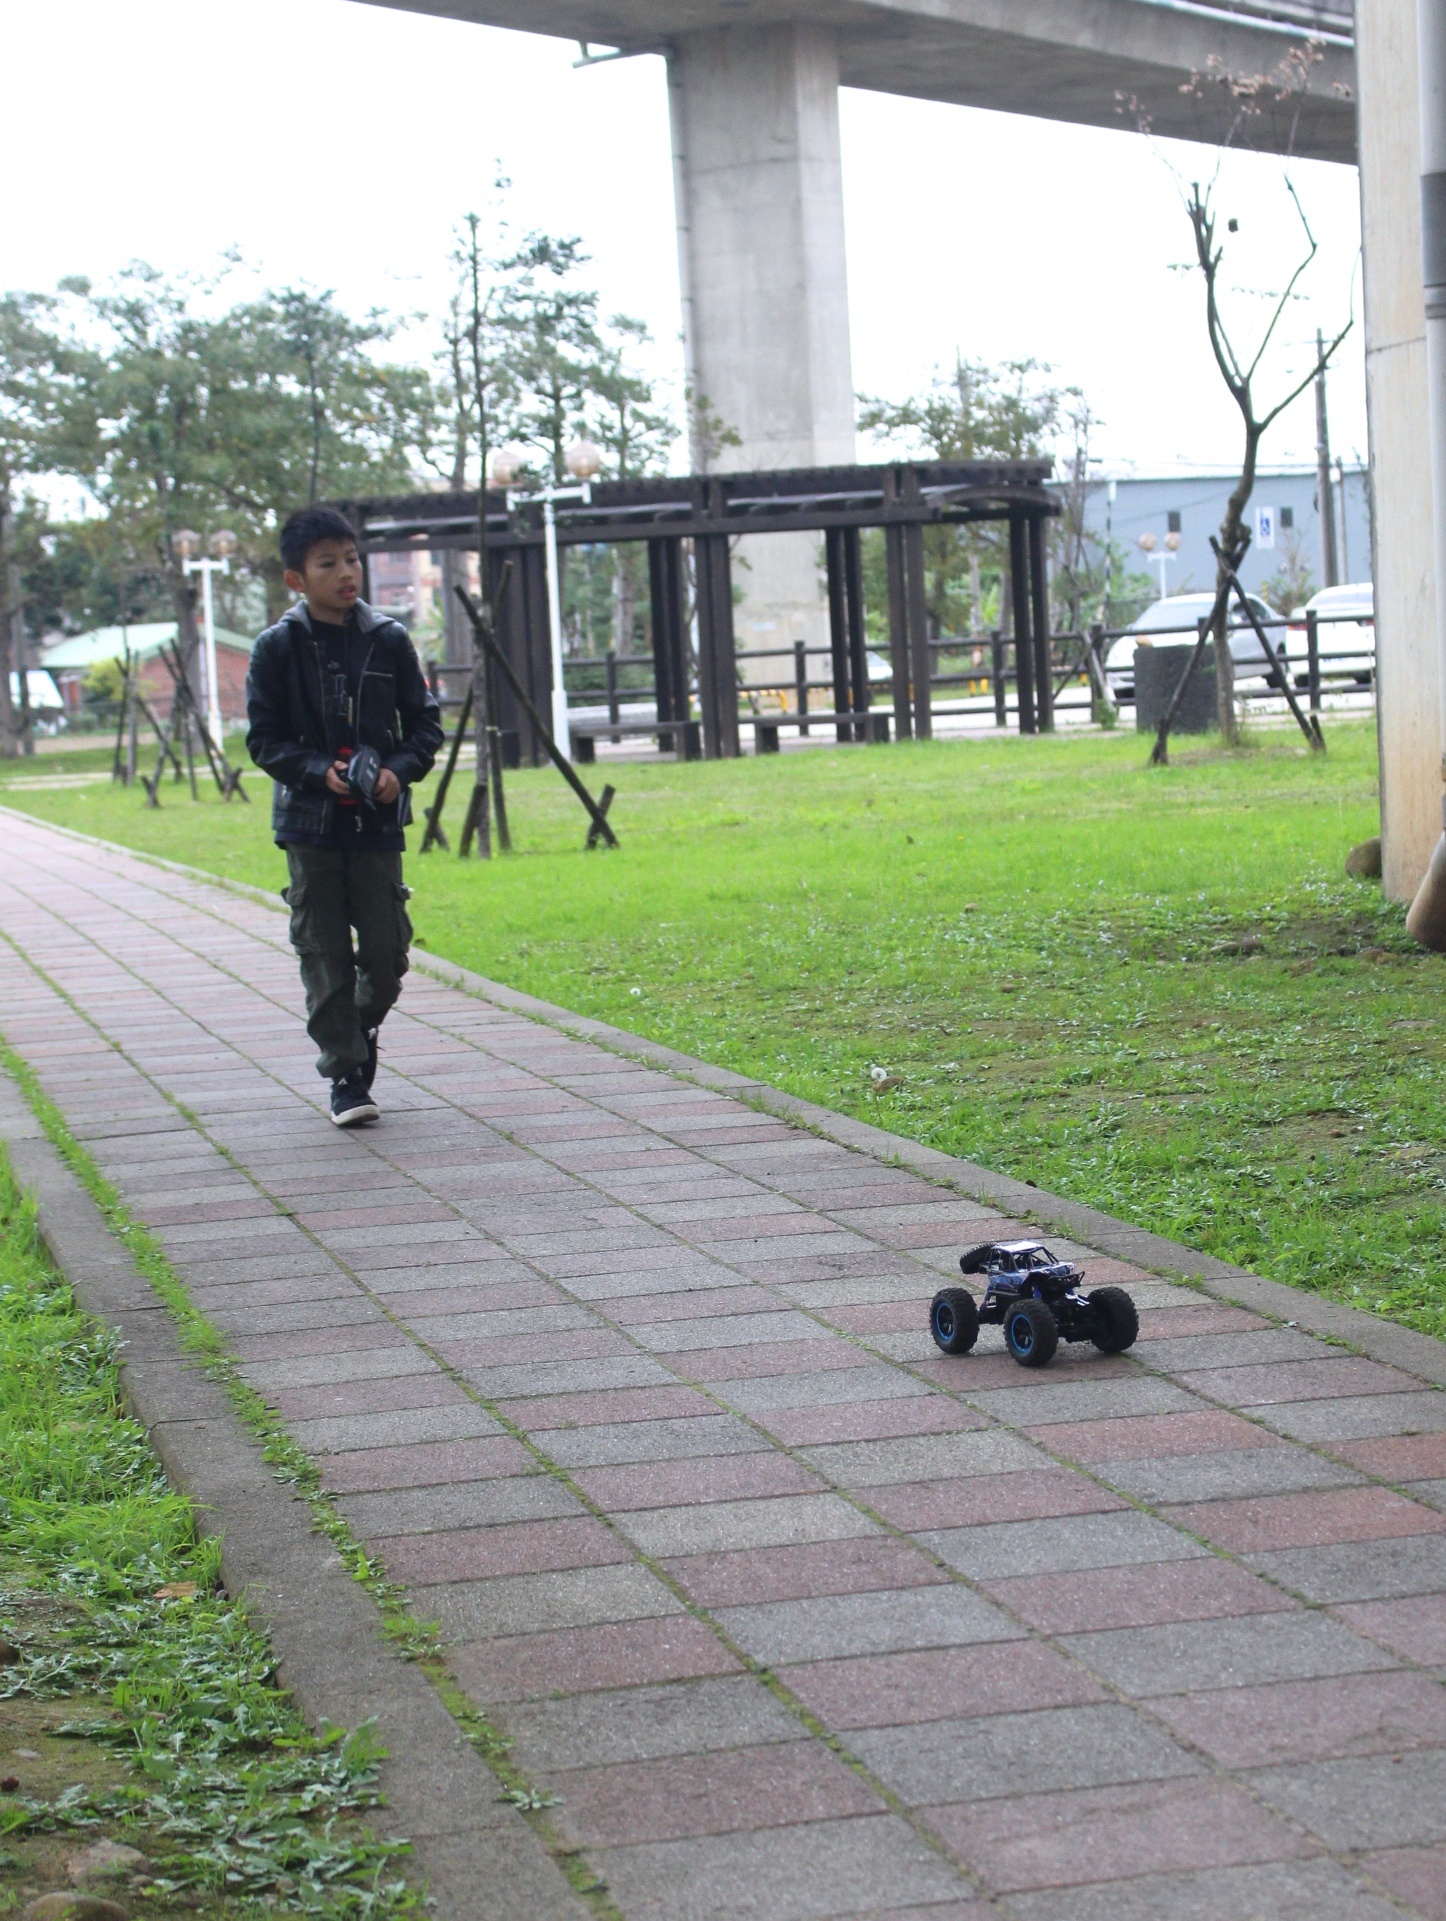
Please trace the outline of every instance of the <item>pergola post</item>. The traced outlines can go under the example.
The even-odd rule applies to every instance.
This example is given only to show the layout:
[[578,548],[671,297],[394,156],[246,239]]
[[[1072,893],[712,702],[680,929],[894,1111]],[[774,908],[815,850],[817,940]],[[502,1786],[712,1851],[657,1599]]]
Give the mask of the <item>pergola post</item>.
[[731,758],[740,755],[737,679],[729,543],[727,534],[701,534],[694,537],[698,634],[698,675],[703,724],[704,755],[708,758]]
[[1028,545],[1024,516],[1015,509],[1009,516],[1011,602],[1013,615],[1019,731],[1023,734],[1036,733],[1034,653],[1032,641]]
[[830,528],[825,531],[825,553],[829,626],[836,740],[841,743],[852,740],[854,729],[847,716],[852,710],[848,616],[845,574],[844,529]]
[[1030,559],[1031,611],[1034,644],[1037,718],[1039,732],[1054,732],[1053,667],[1051,654],[1046,532],[1043,517],[1033,513],[1028,520]]
[[648,540],[650,607],[657,719],[683,723],[669,735],[659,732],[658,743],[661,750],[667,741],[680,757],[692,758],[689,722],[689,698],[685,638],[685,604],[682,542],[675,537]]
[[[927,630],[927,597],[922,526],[915,520],[904,527],[904,569],[905,573],[909,663],[913,694],[913,729],[916,739],[932,738],[932,714],[931,693],[932,659]],[[921,504],[921,487],[918,472],[911,468],[904,471],[902,499],[906,505],[917,510]]]
[[[857,526],[841,529],[845,609],[851,690],[851,710],[857,716],[867,716],[871,705],[871,690],[868,666],[862,570],[861,537]],[[869,739],[869,724],[867,718],[855,720],[854,739],[862,741]]]
[[[907,583],[902,526],[886,523],[884,527],[895,739],[905,740],[913,737],[908,644]],[[898,499],[897,472],[891,468],[884,471],[881,482],[883,503],[886,508]]]
[[[488,543],[488,588],[495,600],[501,588],[496,630],[498,644],[540,712],[547,709],[550,700],[551,670],[544,557],[540,545],[493,546]],[[504,684],[498,690],[497,726],[505,765],[518,766],[524,757],[534,766],[541,764],[545,754],[529,718]],[[503,589],[503,576],[508,560],[512,564]]]

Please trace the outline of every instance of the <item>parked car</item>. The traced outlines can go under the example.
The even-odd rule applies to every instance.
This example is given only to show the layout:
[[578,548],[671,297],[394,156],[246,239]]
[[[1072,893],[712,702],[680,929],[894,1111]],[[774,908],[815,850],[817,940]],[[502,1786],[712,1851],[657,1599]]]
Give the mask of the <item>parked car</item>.
[[1297,688],[1308,686],[1306,613],[1313,611],[1319,616],[1318,639],[1323,684],[1328,688],[1355,685],[1370,687],[1375,679],[1375,650],[1373,585],[1370,581],[1325,588],[1304,605],[1292,611],[1287,636],[1287,654]]
[[[1212,613],[1215,597],[1213,592],[1176,595],[1151,604],[1109,648],[1104,666],[1111,691],[1117,701],[1134,701],[1134,658],[1137,647],[1156,644],[1189,644],[1197,634],[1199,621]],[[1235,603],[1230,616],[1231,648],[1237,681],[1269,678],[1269,665],[1256,635],[1246,616]],[[1248,598],[1256,617],[1264,623],[1278,618],[1253,594]],[[1282,647],[1284,630],[1266,628],[1274,647]]]

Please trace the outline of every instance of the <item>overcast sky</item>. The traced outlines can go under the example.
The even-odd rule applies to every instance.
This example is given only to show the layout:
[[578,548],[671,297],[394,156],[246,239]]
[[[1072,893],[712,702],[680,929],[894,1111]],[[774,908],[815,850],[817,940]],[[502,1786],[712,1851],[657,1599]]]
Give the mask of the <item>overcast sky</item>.
[[[469,207],[482,205],[498,161],[510,177],[513,223],[581,235],[607,307],[640,315],[654,331],[655,372],[676,382],[681,362],[664,63],[651,56],[575,71],[573,45],[338,0],[47,0],[10,11],[6,29],[8,190],[0,203],[0,258],[6,287],[46,287],[67,272],[102,278],[133,257],[169,270],[205,269],[232,246],[268,281],[332,288],[353,309],[437,310],[446,291],[449,232]],[[1207,353],[1197,276],[1174,270],[1190,256],[1179,184],[1214,171],[1216,155],[1186,145],[846,90],[841,99],[855,384],[861,392],[902,398],[960,352],[988,362],[1032,356],[1084,391],[1103,426],[1097,443],[1109,471],[1144,473],[1228,465],[1237,455],[1235,415]],[[1283,351],[1263,384],[1269,393],[1303,362],[1317,325],[1333,330],[1359,300],[1357,179],[1351,169],[1298,162],[1290,174],[1322,245],[1316,266],[1281,329]],[[1220,170],[1221,208],[1242,221],[1229,276],[1246,334],[1299,251],[1300,233],[1278,160],[1236,154]],[[1359,327],[1331,380],[1333,441],[1347,460],[1366,451]],[[1280,423],[1264,450],[1267,465],[1314,459],[1314,414],[1308,398]]]

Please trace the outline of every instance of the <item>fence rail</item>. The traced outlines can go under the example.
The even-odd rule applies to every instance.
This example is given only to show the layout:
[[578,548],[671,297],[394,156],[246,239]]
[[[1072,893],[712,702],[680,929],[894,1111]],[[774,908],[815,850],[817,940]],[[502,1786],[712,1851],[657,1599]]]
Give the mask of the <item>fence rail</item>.
[[[860,705],[841,700],[834,675],[810,678],[810,660],[836,660],[833,646],[796,641],[790,645],[737,650],[741,725],[754,727],[757,751],[774,751],[781,727],[793,728],[801,739],[816,729],[836,728],[838,740],[889,740],[894,711],[892,698]],[[687,717],[625,715],[624,707],[659,703],[656,679],[625,685],[622,676],[630,670],[655,670],[654,654],[609,652],[564,660],[569,706],[579,716],[572,729],[579,759],[592,759],[596,740],[656,734],[660,749],[696,757],[699,708],[696,683],[689,684]],[[982,635],[929,639],[928,707],[938,717],[979,712],[984,701],[992,704],[995,726],[1002,728],[1021,713],[1014,641],[998,630]],[[1052,633],[1048,640],[1054,712],[1094,710],[1100,703],[1100,691],[1120,670],[1105,667],[1105,647],[1134,636],[1149,645],[1173,639],[1196,640],[1197,623],[1149,630],[1095,626],[1085,632]],[[1363,647],[1332,651],[1321,647],[1321,630],[1333,625],[1372,625],[1355,613],[1319,614],[1311,610],[1301,622],[1281,615],[1260,621],[1263,628],[1305,633],[1305,660],[1282,649],[1284,661],[1315,714],[1326,691],[1374,686],[1374,657],[1362,675]],[[427,663],[430,686],[445,710],[461,709],[466,695],[448,689],[471,676],[471,664]],[[1281,690],[1273,675],[1257,675],[1251,659],[1248,679],[1237,687],[1238,698],[1253,701],[1278,698]],[[746,663],[791,659],[793,674],[769,682],[746,678]],[[826,709],[810,704],[823,691],[834,692],[834,704]],[[576,685],[580,677],[595,678],[601,668],[601,685]],[[968,688],[967,699],[948,698],[948,689]],[[587,710],[605,708],[605,716],[593,718]],[[962,665],[943,656],[969,656]],[[887,684],[892,678],[886,669],[877,679]],[[1074,688],[1083,689],[1083,697],[1069,698]],[[760,707],[766,697],[778,706]],[[1251,634],[1242,624],[1231,631]]]

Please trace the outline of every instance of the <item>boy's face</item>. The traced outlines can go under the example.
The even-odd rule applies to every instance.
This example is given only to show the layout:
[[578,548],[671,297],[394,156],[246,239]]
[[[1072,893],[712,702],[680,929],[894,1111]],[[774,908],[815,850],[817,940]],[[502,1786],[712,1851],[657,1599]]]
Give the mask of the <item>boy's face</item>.
[[363,566],[355,543],[349,539],[327,538],[315,543],[307,554],[301,570],[287,569],[284,580],[292,592],[304,595],[313,614],[324,620],[342,623],[360,596]]

